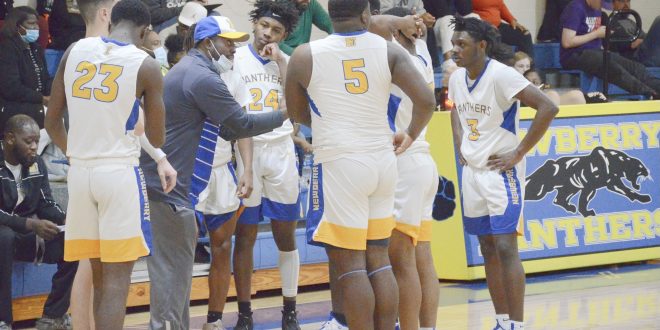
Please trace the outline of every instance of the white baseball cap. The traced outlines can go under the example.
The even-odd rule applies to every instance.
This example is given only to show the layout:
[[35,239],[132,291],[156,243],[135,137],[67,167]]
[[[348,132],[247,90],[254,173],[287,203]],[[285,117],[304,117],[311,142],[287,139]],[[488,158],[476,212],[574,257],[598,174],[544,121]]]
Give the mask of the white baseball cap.
[[178,22],[189,27],[196,23],[197,23],[207,16],[208,12],[206,8],[201,4],[197,2],[186,2],[178,18]]

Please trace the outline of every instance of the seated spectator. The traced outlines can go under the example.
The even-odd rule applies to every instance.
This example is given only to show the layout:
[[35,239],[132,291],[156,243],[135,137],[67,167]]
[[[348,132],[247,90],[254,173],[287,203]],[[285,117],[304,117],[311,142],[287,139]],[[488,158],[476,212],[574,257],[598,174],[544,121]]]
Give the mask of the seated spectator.
[[451,20],[456,14],[465,17],[474,17],[479,18],[478,14],[472,12],[472,4],[471,0],[425,0],[424,2],[427,10],[433,14],[438,20],[434,26],[434,30],[436,38],[437,44],[441,46],[444,59],[446,61],[451,59],[451,51],[453,47],[451,40],[454,30]]
[[298,23],[293,31],[284,41],[279,44],[280,49],[288,55],[291,55],[297,46],[309,42],[310,40],[312,28],[312,24],[329,34],[333,33],[332,25],[328,13],[317,0],[290,0],[296,2],[296,7],[300,13]]
[[176,27],[176,32],[185,38],[189,30],[192,25],[198,23],[202,19],[208,16],[208,11],[200,3],[196,2],[190,2],[185,5],[178,18],[178,23]]
[[[601,24],[601,0],[573,0],[565,9],[561,16],[560,23],[562,27],[562,33],[560,55],[560,62],[564,68],[582,70],[589,74],[602,78],[604,74],[602,40],[605,36],[606,27]],[[608,65],[609,77],[610,82],[614,83],[630,93],[657,98],[660,92],[660,80],[649,75],[641,63],[630,60],[615,53],[610,53]]]
[[157,60],[161,65],[161,69],[163,72],[163,76],[168,70],[167,52],[162,44],[159,34],[152,30],[149,30],[145,35],[143,42],[143,44],[138,47],[142,49],[146,52],[153,58]]
[[531,35],[527,29],[521,24],[516,19],[509,11],[503,0],[473,0],[472,3],[474,12],[478,14],[484,20],[497,27],[501,35],[503,43],[516,47],[518,51],[522,51],[528,54],[533,54],[533,48]]
[[[177,19],[186,4],[186,0],[142,0],[148,6],[151,16],[151,23],[154,31],[159,33],[166,28],[174,25],[177,23]],[[195,0],[190,2],[196,2],[202,5],[205,5],[207,1],[199,1]]]
[[557,24],[564,9],[572,0],[546,0],[545,10],[542,24],[537,35],[537,42],[560,42],[561,38],[561,26]]
[[419,0],[380,0],[380,11],[384,13],[394,8],[406,8],[410,14],[418,15],[426,27],[427,33],[426,39],[427,41],[427,45],[433,63],[433,67],[439,66],[438,59],[437,44],[434,29],[433,29],[437,19],[425,8],[425,1]]
[[167,37],[165,41],[165,47],[167,50],[167,60],[170,68],[176,64],[182,58],[186,55],[184,48],[184,37],[178,34],[174,34]]
[[44,106],[48,103],[50,92],[51,82],[46,69],[43,49],[38,44],[39,28],[37,22],[37,12],[32,8],[24,6],[14,8],[6,18],[5,23],[0,33],[0,71],[2,75],[0,82],[0,107],[5,109],[0,113],[0,130],[4,129],[4,123],[12,116],[18,114],[25,114],[33,118],[42,129],[44,118]]
[[53,286],[44,306],[43,315],[36,323],[36,329],[71,329],[70,318],[66,313],[69,307],[71,289],[77,268],[77,262],[64,262],[64,232],[59,229],[57,225],[64,225],[65,214],[52,198],[45,164],[36,153],[39,140],[39,128],[34,120],[24,115],[16,115],[8,120],[5,127],[0,166],[1,204],[0,227],[0,329],[11,329],[12,319],[12,272],[14,260],[30,262],[57,264],[57,270],[52,279]]
[[[660,66],[660,16],[657,16],[651,26],[648,33],[642,31],[637,39],[633,42],[619,43],[610,43],[610,49],[615,51],[624,57],[641,63],[649,67]],[[612,38],[623,39],[629,39],[633,37],[636,31],[636,26],[635,21],[629,18],[616,20],[611,28],[612,34]],[[629,11],[631,0],[614,0],[613,5],[614,11]]]
[[62,57],[67,48],[73,43],[85,37],[86,27],[76,2],[65,0],[54,0],[48,22],[48,26],[51,40],[46,50],[46,56],[48,72],[51,78],[55,75],[57,68]]

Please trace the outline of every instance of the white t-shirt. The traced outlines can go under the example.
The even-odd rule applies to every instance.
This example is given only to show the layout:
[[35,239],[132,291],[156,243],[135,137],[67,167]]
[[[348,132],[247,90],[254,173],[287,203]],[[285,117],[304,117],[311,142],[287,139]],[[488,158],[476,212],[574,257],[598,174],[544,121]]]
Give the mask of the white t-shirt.
[[14,177],[16,184],[18,194],[18,198],[15,206],[18,206],[23,200],[25,196],[25,191],[23,187],[22,180],[22,165],[20,164],[16,165],[12,165],[5,161],[5,164],[7,168],[11,171]]
[[517,147],[519,143],[517,136],[519,112],[519,101],[514,97],[531,83],[514,69],[490,58],[483,71],[474,82],[470,84],[466,68],[460,68],[453,73],[449,82],[449,97],[452,101],[459,116],[463,132],[461,151],[469,166],[486,170],[488,158],[492,155],[511,151]]

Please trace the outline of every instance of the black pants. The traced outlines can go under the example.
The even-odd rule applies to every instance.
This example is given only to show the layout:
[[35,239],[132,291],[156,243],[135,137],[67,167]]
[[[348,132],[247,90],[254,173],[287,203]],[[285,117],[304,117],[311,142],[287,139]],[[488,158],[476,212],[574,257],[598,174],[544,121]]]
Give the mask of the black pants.
[[635,55],[638,60],[645,65],[650,67],[655,66],[660,66],[660,17],[656,17],[649,30],[644,41],[637,51]]
[[433,68],[438,67],[442,64],[442,61],[439,56],[437,43],[436,42],[436,37],[434,33],[434,30],[435,29],[431,28],[427,30],[427,47],[432,60],[432,66]]
[[[645,95],[660,94],[660,80],[649,75],[642,64],[623,57],[616,53],[610,52],[609,63],[608,70],[609,68],[608,78],[610,82],[619,86],[625,90],[633,94]],[[604,75],[603,58],[604,54],[603,50],[585,50],[579,53],[574,54],[562,63],[565,69],[574,69],[581,70],[602,79]]]
[[543,20],[537,36],[537,41],[546,41],[559,42],[561,39],[562,27],[559,23],[561,14],[565,7],[573,0],[546,0],[546,6]]
[[510,25],[502,22],[498,28],[502,38],[502,42],[508,45],[515,46],[517,49],[517,51],[521,51],[527,53],[530,57],[534,57],[533,49],[533,45],[531,35],[531,33],[525,34],[517,29],[513,29]]
[[[36,238],[35,233],[27,234],[20,234],[6,226],[0,224],[0,320],[10,324],[13,320],[12,313],[11,280],[13,260],[31,262],[35,260]],[[46,241],[43,262],[49,264],[57,264],[57,271],[52,278],[51,291],[45,303],[43,315],[52,318],[58,318],[64,315],[69,307],[72,284],[77,270],[78,262],[63,262],[64,244],[64,233],[62,232],[52,240]]]

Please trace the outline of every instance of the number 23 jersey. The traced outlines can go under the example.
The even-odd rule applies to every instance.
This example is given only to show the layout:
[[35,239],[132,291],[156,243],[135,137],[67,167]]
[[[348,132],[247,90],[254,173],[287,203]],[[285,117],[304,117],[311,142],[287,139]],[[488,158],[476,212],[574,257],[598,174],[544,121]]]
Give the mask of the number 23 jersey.
[[466,68],[460,68],[453,73],[449,82],[449,99],[453,102],[455,108],[451,111],[457,111],[463,131],[461,146],[461,152],[470,167],[485,169],[488,159],[491,155],[504,153],[515,149],[520,144],[516,134],[518,130],[519,101],[514,97],[531,83],[514,69],[490,58],[480,74],[474,81],[469,81]]

